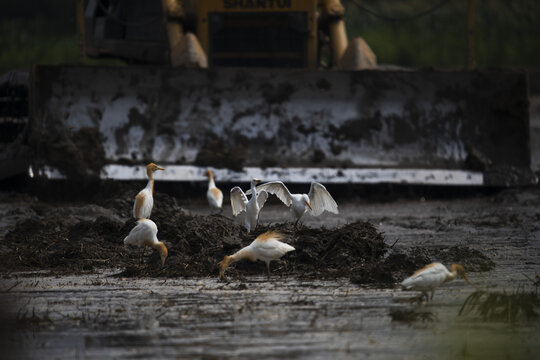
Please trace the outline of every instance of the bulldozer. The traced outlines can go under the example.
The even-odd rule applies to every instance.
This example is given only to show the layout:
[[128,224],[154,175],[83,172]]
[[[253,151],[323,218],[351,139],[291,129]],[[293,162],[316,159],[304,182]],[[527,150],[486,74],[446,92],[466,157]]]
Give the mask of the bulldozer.
[[431,185],[508,186],[536,184],[537,178],[530,168],[530,157],[527,72],[518,70],[462,71],[417,70],[377,65],[376,57],[363,38],[347,40],[344,8],[339,0],[164,0],[160,1],[126,0],[88,0],[84,10],[84,46],[88,57],[111,57],[125,60],[125,66],[33,65],[28,82],[28,123],[15,140],[0,145],[7,155],[16,152],[30,175],[52,178],[96,178],[134,180],[145,178],[142,165],[151,161],[167,167],[161,179],[175,181],[203,181],[206,168],[213,168],[217,179],[231,182],[248,181],[253,177],[291,182],[427,184]]

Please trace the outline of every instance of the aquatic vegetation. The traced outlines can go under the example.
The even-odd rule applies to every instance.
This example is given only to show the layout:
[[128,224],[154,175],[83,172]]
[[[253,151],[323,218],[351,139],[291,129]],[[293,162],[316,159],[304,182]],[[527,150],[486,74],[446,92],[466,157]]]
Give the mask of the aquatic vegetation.
[[501,321],[511,323],[519,321],[528,320],[539,317],[535,310],[540,304],[540,299],[537,293],[532,291],[526,291],[523,289],[519,289],[512,293],[498,292],[476,291],[467,297],[459,312],[459,315],[475,315],[479,317],[484,321]]

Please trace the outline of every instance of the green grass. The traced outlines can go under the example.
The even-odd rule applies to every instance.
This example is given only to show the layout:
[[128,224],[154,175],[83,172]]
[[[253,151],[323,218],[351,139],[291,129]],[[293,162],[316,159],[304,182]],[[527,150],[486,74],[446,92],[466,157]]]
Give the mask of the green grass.
[[[376,54],[379,63],[418,67],[429,66],[441,68],[462,68],[466,66],[467,52],[467,0],[451,0],[445,5],[430,15],[411,21],[392,21],[381,19],[365,12],[354,5],[353,0],[342,0],[347,10],[347,30],[349,38],[360,36],[364,38]],[[499,0],[481,1],[477,0],[475,8],[475,54],[476,64],[481,67],[491,67],[506,66],[517,67],[540,66],[540,49],[537,44],[540,37],[540,2],[533,0],[519,0],[511,1]],[[437,1],[425,0],[406,1],[384,0],[357,0],[362,5],[380,14],[397,18],[403,18],[430,8]]]
[[[76,31],[68,32],[64,29],[55,28],[44,18],[39,16],[31,19],[20,18],[10,19],[3,19],[0,23],[0,31],[3,35],[0,39],[0,74],[12,69],[30,69],[33,64],[45,64],[49,65],[62,64],[75,64],[79,63],[79,52]],[[119,60],[107,59],[86,59],[86,64],[104,64],[119,65],[124,63]]]

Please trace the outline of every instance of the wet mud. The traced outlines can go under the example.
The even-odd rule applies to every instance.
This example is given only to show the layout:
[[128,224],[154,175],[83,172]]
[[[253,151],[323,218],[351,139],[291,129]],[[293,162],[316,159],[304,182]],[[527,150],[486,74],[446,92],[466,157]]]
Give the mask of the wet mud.
[[[156,251],[123,246],[123,239],[137,222],[131,218],[132,200],[139,188],[132,184],[118,187],[115,192],[97,192],[93,199],[96,204],[83,204],[74,211],[55,211],[56,206],[36,201],[32,204],[30,213],[23,216],[6,235],[1,249],[4,260],[0,265],[2,271],[46,270],[56,274],[79,274],[99,269],[116,268],[123,269],[119,277],[210,277],[218,275],[218,264],[223,258],[248,245],[262,232],[276,230],[284,234],[284,240],[297,249],[271,264],[272,275],[330,279],[349,278],[355,283],[362,284],[371,283],[394,284],[431,261],[447,263],[459,262],[469,271],[489,271],[495,266],[486,254],[466,246],[443,246],[429,249],[418,247],[394,250],[371,222],[358,220],[333,228],[300,225],[296,228],[290,221],[259,225],[256,230],[248,235],[240,222],[230,217],[218,214],[203,215],[193,214],[180,206],[175,197],[159,192],[155,194],[155,207],[151,217],[159,227],[158,238],[164,241],[170,253],[163,267]],[[242,279],[248,276],[265,274],[265,266],[263,262],[253,263],[246,261],[233,265],[227,272],[228,279]]]

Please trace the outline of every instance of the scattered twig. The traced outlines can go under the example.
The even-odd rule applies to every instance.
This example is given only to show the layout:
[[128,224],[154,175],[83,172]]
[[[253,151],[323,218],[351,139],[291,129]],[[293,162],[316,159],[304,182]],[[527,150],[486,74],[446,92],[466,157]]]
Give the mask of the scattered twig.
[[13,285],[8,288],[4,290],[0,290],[0,292],[4,293],[8,293],[9,292],[14,288],[22,283],[22,281],[18,281],[13,284]]

